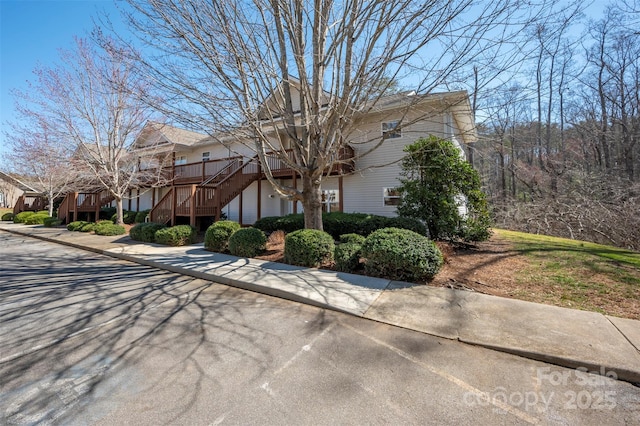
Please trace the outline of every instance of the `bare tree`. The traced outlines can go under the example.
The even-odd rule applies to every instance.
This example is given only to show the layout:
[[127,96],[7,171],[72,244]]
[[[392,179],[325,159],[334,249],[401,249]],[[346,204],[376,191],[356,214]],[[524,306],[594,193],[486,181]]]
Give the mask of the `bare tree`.
[[39,113],[48,130],[55,133],[55,138],[71,149],[72,163],[79,177],[73,183],[99,191],[106,191],[116,201],[118,224],[123,222],[123,199],[131,188],[150,185],[162,176],[158,169],[140,170],[139,159],[129,151],[130,146],[150,116],[151,110],[141,99],[146,96],[147,85],[142,77],[138,74],[129,54],[111,40],[102,37],[102,46],[99,48],[89,40],[77,39],[75,49],[71,51],[60,51],[61,64],[36,70],[36,81],[22,96],[27,102],[28,108]]
[[66,193],[69,189],[69,185],[75,180],[75,173],[70,168],[70,158],[63,142],[58,139],[55,132],[51,130],[43,116],[18,106],[19,119],[11,123],[10,130],[6,135],[6,139],[10,141],[10,151],[7,155],[12,171],[26,178],[33,189],[43,194],[47,199],[49,216],[53,216],[55,199]]
[[[351,130],[360,117],[375,107],[394,81],[410,81],[419,93],[427,93],[442,85],[456,71],[477,61],[478,55],[498,46],[512,49],[514,45],[500,44],[543,9],[545,1],[520,8],[519,1],[499,0],[479,4],[471,0],[401,1],[265,0],[232,0],[210,1],[150,0],[142,2],[131,0],[130,5],[136,12],[127,15],[149,46],[150,56],[141,63],[149,77],[164,94],[166,102],[155,106],[190,128],[206,129],[223,143],[242,143],[255,150],[268,179],[278,193],[303,204],[306,228],[322,229],[321,183],[324,175],[338,159],[336,155],[349,141]],[[279,159],[301,176],[302,189],[285,186],[272,177],[266,157],[275,153]],[[362,157],[385,142],[382,136],[357,154]]]

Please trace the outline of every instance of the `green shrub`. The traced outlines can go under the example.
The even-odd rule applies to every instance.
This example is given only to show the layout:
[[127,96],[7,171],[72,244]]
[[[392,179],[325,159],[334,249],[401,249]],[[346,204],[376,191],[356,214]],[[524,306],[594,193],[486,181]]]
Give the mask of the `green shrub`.
[[322,231],[310,229],[305,229],[288,233],[285,239],[284,258],[284,262],[289,264],[312,267],[318,266],[323,263],[331,261],[333,257],[334,246],[335,247],[333,238],[327,233]]
[[[347,242],[336,245],[334,252],[334,258],[337,270],[344,272],[354,272],[360,268],[360,260],[362,245],[354,242]],[[359,237],[363,238],[363,242],[365,238],[358,235]],[[349,235],[356,235],[358,234],[346,234]]]
[[100,210],[99,215],[99,219],[102,220],[110,220],[116,212],[116,207],[102,207]]
[[236,256],[247,257],[253,257],[263,252],[266,248],[267,239],[265,233],[259,229],[250,227],[237,230],[236,232],[231,235],[228,245],[230,253]]
[[35,215],[36,213],[32,211],[25,211],[19,213],[14,216],[14,223],[25,223],[26,219],[31,216]]
[[192,244],[197,234],[197,230],[189,225],[179,225],[168,228],[164,228],[160,229],[155,232],[155,241],[160,244],[175,246],[180,246]]
[[28,225],[39,225],[44,224],[45,219],[46,219],[50,217],[47,213],[38,213],[29,216],[25,219],[24,223]]
[[353,233],[348,233],[350,234],[344,234],[339,236],[339,239],[340,243],[353,243],[361,245],[365,242],[365,237],[361,235]]
[[407,217],[398,216],[398,217],[389,218],[388,223],[386,227],[393,227],[403,229],[407,229],[415,232],[419,234],[424,236],[428,236],[428,229],[425,224],[420,221],[419,219]]
[[13,221],[14,219],[14,215],[12,212],[8,212],[3,214],[1,220],[4,221]]
[[144,223],[147,215],[150,213],[150,210],[144,210],[140,211],[135,214],[135,218],[134,222],[137,223]]
[[94,230],[96,235],[109,236],[123,235],[127,232],[124,227],[120,225],[117,225],[110,221],[105,221],[94,224]]
[[151,243],[153,243],[156,241],[155,235],[157,231],[158,231],[167,227],[165,225],[151,222],[145,223],[140,223],[134,226],[130,230],[129,235],[132,240]]
[[227,249],[229,240],[233,233],[240,229],[241,225],[236,222],[225,220],[224,220],[213,223],[206,231],[204,245],[207,250],[217,252],[223,252]]
[[67,230],[72,231],[78,231],[85,225],[89,223],[90,222],[82,221],[73,221],[75,222],[70,222],[67,226]]
[[62,224],[62,222],[60,219],[53,217],[49,217],[44,220],[43,225],[46,227],[54,227],[58,226]]
[[385,228],[377,231],[368,236],[362,247],[362,256],[365,260],[365,272],[369,275],[404,281],[422,281],[432,278],[439,270],[443,262],[442,254],[435,244],[427,238],[412,231],[396,228]]
[[94,231],[96,226],[96,223],[90,222],[84,222],[84,224],[77,230],[80,232],[84,232],[86,233]]
[[304,229],[304,218],[303,214],[299,213],[297,214],[291,214],[281,217],[275,216],[262,218],[254,223],[253,227],[261,230],[267,234],[278,230],[282,230],[286,233],[295,232],[293,231]]
[[[137,212],[125,210],[123,210],[123,220],[124,224],[133,224],[135,220]],[[111,217],[110,219],[112,223],[116,223],[117,219],[117,213],[114,213]]]

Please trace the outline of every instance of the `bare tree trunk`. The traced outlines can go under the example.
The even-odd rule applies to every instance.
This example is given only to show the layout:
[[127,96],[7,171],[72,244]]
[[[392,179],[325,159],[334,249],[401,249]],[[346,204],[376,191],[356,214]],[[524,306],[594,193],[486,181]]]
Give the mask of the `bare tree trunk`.
[[310,178],[307,176],[302,176],[303,192],[309,195],[303,198],[302,202],[304,210],[304,216],[305,228],[323,230],[322,213],[322,194],[320,181],[316,179]]

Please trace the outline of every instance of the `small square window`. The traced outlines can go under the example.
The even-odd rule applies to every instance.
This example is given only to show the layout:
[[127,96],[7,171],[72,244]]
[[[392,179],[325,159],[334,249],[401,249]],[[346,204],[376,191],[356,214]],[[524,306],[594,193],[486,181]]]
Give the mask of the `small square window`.
[[187,164],[187,160],[186,156],[177,156],[175,159],[175,165],[182,165]]
[[396,206],[400,204],[400,193],[398,188],[394,187],[383,188],[383,200],[384,206]]
[[210,159],[210,152],[203,152],[202,155],[202,161],[209,161]]
[[399,119],[394,121],[384,122],[382,124],[382,135],[384,139],[402,138],[402,136]]
[[330,212],[339,211],[339,190],[323,190],[322,194],[323,212]]

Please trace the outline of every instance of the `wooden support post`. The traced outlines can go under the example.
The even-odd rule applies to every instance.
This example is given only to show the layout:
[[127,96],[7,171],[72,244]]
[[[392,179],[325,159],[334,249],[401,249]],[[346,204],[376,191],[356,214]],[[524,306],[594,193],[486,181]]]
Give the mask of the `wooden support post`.
[[238,221],[242,226],[243,224],[243,190],[239,195],[239,216]]
[[78,219],[77,212],[78,214],[78,203],[77,205],[78,199],[78,195],[80,195],[76,192],[74,192],[72,197],[74,209],[73,207],[73,221],[77,221]]
[[258,166],[258,170],[257,191],[257,219],[261,219],[261,191],[262,171],[260,163]]
[[95,221],[96,223],[99,219],[99,215],[101,206],[101,193],[97,193],[95,197],[96,197],[95,203],[96,201],[95,212]]
[[156,192],[156,188],[152,188],[151,191],[152,200],[151,206],[152,208],[155,207]]
[[139,212],[140,210],[140,190],[138,187],[137,191],[136,204],[136,212]]
[[342,212],[344,211],[344,205],[343,186],[343,177],[341,174],[338,179],[339,189],[339,211]]
[[128,210],[131,211],[132,209],[132,192],[130,188],[128,191]]
[[176,222],[177,199],[177,190],[175,186],[170,190],[172,191],[171,218],[171,226],[175,226]]
[[194,227],[196,226],[196,195],[197,187],[194,183],[191,187],[190,208],[190,225]]

